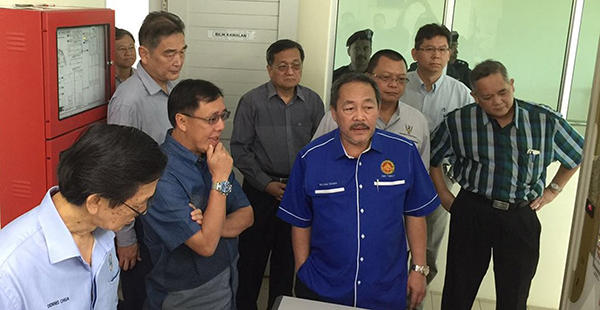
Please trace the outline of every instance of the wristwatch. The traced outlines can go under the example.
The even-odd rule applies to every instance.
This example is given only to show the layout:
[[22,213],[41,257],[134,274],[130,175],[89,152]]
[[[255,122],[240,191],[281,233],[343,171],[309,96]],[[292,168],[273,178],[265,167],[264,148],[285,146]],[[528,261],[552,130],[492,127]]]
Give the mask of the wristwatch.
[[429,274],[430,270],[429,266],[425,265],[423,266],[412,264],[411,265],[411,270],[415,271],[423,275],[423,276],[427,276]]
[[213,182],[212,185],[211,189],[218,191],[221,194],[225,196],[229,195],[230,194],[232,190],[232,186],[230,182],[228,181],[222,181],[220,182]]
[[557,193],[563,192],[562,191],[563,189],[556,183],[555,182],[551,182],[549,185],[549,188]]

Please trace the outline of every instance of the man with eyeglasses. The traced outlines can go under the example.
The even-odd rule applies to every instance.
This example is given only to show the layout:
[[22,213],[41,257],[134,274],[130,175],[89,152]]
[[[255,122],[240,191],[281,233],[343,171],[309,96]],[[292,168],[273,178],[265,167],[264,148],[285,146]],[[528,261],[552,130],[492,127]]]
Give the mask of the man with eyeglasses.
[[[166,105],[169,94],[175,85],[173,81],[178,78],[184,62],[187,47],[184,34],[185,26],[179,17],[172,13],[162,11],[149,13],[145,19],[139,31],[139,50],[140,60],[135,74],[120,85],[109,102],[107,122],[111,124],[117,124],[135,127],[145,132],[160,144],[164,141],[165,133],[171,126],[168,118]],[[119,263],[122,269],[123,309],[141,310],[146,298],[145,278],[152,268],[147,248],[143,242],[144,237],[142,225],[137,220],[135,226],[128,226],[122,231],[116,234]]]
[[[450,56],[446,70],[446,74],[458,80],[464,84],[471,90],[471,87],[469,77],[471,70],[468,63],[465,61],[457,58],[458,56],[458,41],[459,35],[457,31],[451,31],[451,35],[450,52]],[[413,62],[409,68],[409,72],[415,71],[418,67],[417,62]]]
[[353,72],[360,73],[365,73],[369,62],[372,50],[372,43],[373,31],[370,29],[365,29],[363,30],[357,31],[349,37],[346,43],[347,51],[351,61],[350,64],[340,67],[333,72],[332,82],[335,82],[338,78],[344,74]]
[[[450,31],[443,25],[433,23],[422,26],[418,31],[415,38],[415,46],[411,51],[413,59],[419,64],[416,71],[407,74],[409,80],[401,100],[422,112],[427,119],[430,133],[441,123],[447,113],[473,102],[469,90],[464,84],[450,76],[444,74],[444,68],[450,59],[449,46],[451,39]],[[448,221],[448,212],[440,205],[434,212],[427,217],[427,261],[430,271],[427,277],[427,284],[431,283],[438,273],[437,260],[439,249]],[[453,183],[449,175],[445,174],[448,188],[451,188]],[[448,167],[447,160],[444,166]]]
[[[415,144],[406,138],[375,128],[379,113],[380,95],[377,85],[371,78],[363,74],[350,73],[341,77],[333,84],[330,111],[339,128],[316,139],[302,149],[296,158],[287,188],[278,212],[279,217],[293,225],[292,236],[297,274],[295,292],[298,297],[369,309],[405,309],[407,293],[410,297],[409,306],[413,307],[421,302],[425,295],[426,227],[424,216],[434,210],[440,203]],[[407,270],[407,241],[412,251],[413,272]]]
[[[167,133],[161,148],[168,157],[167,166],[159,181],[152,203],[152,207],[142,219],[144,226],[145,238],[154,266],[147,279],[148,299],[145,309],[204,309],[235,310],[235,296],[238,280],[236,263],[238,258],[237,237],[241,232],[253,224],[253,211],[232,171],[232,159],[220,140],[221,136],[230,113],[226,108],[221,90],[209,81],[188,79],[180,82],[171,92],[168,102],[169,120],[173,126]],[[193,208],[203,210],[202,224],[198,225],[189,215]]]
[[[384,49],[377,52],[372,56],[367,67],[367,74],[373,78],[377,83],[381,94],[381,104],[377,121],[376,128],[392,132],[408,138],[416,144],[424,164],[429,167],[430,150],[429,131],[427,120],[421,112],[399,100],[404,92],[406,83],[408,83],[407,72],[407,65],[404,58],[400,53],[388,49]],[[327,113],[323,118],[313,138],[313,140],[328,132],[333,130],[338,127],[333,118],[332,113]]]
[[240,235],[240,259],[238,265],[240,280],[237,303],[238,309],[257,309],[256,303],[260,290],[267,262],[270,254],[270,271],[268,309],[271,309],[276,297],[283,295],[291,296],[294,276],[294,261],[291,240],[291,226],[276,217],[276,212],[284,192],[294,159],[299,150],[310,141],[324,113],[324,105],[318,94],[306,87],[299,85],[302,75],[302,66],[304,59],[304,52],[301,45],[291,40],[285,39],[274,42],[269,47],[266,54],[267,66],[270,81],[250,91],[241,97],[236,112],[230,146],[235,165],[244,176],[243,188],[254,209],[254,225]]
[[167,159],[153,139],[138,129],[117,125],[97,124],[88,128],[69,149],[62,152],[57,170],[58,186],[50,188],[38,207],[15,219],[0,231],[0,310],[74,309],[117,310],[120,269],[116,255],[113,231],[118,231],[148,209],[148,201],[154,194],[158,179],[165,167]]

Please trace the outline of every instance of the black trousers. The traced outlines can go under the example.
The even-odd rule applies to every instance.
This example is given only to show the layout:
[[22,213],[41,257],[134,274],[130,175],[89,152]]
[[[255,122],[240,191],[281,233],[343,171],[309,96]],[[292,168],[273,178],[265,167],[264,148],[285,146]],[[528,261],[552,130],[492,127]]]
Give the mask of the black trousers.
[[535,274],[539,258],[539,250],[541,226],[536,213],[527,206],[511,210],[500,210],[492,207],[492,202],[485,197],[461,190],[450,210],[451,214],[446,271],[442,300],[442,309],[453,310],[471,309],[481,282],[487,271],[493,253],[493,258],[496,293],[496,310],[525,310],[531,282]]
[[308,287],[297,277],[296,278],[295,285],[295,289],[294,289],[296,297],[306,299],[317,301],[326,302],[328,301],[313,291]]
[[141,261],[137,262],[134,268],[127,271],[122,271],[120,276],[123,299],[124,300],[119,302],[119,309],[128,310],[142,310],[147,297],[145,281],[146,276],[150,273],[153,267],[148,249],[144,242],[144,235],[142,222],[138,219],[136,219],[134,226],[140,250],[140,255]]
[[277,217],[276,213],[280,202],[272,196],[262,191],[256,189],[244,180],[243,188],[254,210],[254,224],[239,236],[239,251],[240,257],[238,262],[239,280],[239,286],[237,296],[237,310],[257,310],[257,301],[269,255],[271,255],[270,264],[270,273],[268,307],[267,309],[271,309],[276,298],[281,295],[292,296],[294,273],[294,259],[291,241],[291,226]]

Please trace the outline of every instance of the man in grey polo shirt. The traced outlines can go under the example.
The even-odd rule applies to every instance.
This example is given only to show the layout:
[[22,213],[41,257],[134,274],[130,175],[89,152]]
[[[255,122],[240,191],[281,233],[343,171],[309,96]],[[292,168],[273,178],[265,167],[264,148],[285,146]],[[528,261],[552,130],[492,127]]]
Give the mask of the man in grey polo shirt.
[[[429,128],[426,119],[422,113],[416,109],[399,100],[405,90],[405,85],[408,81],[407,74],[407,66],[406,61],[400,53],[388,49],[384,49],[377,52],[372,56],[367,67],[367,74],[375,80],[381,93],[381,104],[379,112],[379,116],[376,124],[377,128],[395,133],[408,138],[416,144],[424,164],[428,169],[430,156],[430,147]],[[327,113],[323,118],[312,140],[338,127],[333,118],[331,113]]]
[[[139,31],[139,50],[140,60],[135,74],[120,85],[110,101],[108,108],[108,123],[130,126],[140,129],[149,135],[160,144],[164,141],[167,130],[171,128],[167,113],[167,100],[170,92],[174,86],[173,81],[178,78],[185,59],[186,46],[184,33],[185,25],[176,15],[168,12],[151,12],[145,19]],[[143,243],[143,232],[142,225],[136,220],[135,230],[128,226],[116,234],[119,263],[123,271],[121,276],[125,309],[141,309],[146,299],[146,292],[144,282],[145,277],[150,271],[152,267],[147,249]]]
[[[404,102],[421,111],[427,119],[431,133],[442,121],[447,113],[473,102],[469,89],[464,84],[450,76],[444,74],[444,69],[448,62],[450,57],[449,45],[451,41],[451,33],[445,26],[436,24],[428,24],[421,27],[418,31],[415,38],[415,45],[411,53],[418,66],[416,71],[407,73],[409,81],[406,85],[406,89],[401,99]],[[436,262],[440,245],[448,222],[448,213],[440,206],[434,212],[427,216],[427,263],[431,269],[427,279],[428,285],[435,277],[438,271]],[[453,185],[448,175],[446,175],[446,183],[449,188]]]
[[273,43],[267,50],[267,68],[270,81],[246,93],[240,100],[236,112],[232,137],[230,144],[234,164],[244,175],[243,189],[254,209],[254,225],[240,235],[239,248],[240,258],[238,263],[239,275],[239,286],[237,302],[238,309],[257,309],[256,303],[259,293],[267,261],[270,255],[270,275],[268,309],[272,307],[275,298],[281,295],[291,296],[294,276],[294,260],[291,242],[291,226],[277,217],[276,213],[297,153],[310,141],[324,113],[324,105],[318,94],[307,88],[299,85],[301,79],[304,51],[299,43],[285,39]]

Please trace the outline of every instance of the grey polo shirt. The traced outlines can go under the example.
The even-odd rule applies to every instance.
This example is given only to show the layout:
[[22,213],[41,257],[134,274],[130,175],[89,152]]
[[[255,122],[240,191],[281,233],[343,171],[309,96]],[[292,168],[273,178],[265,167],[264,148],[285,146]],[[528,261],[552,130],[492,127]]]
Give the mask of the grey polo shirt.
[[[172,128],[168,118],[167,107],[168,93],[165,93],[161,88],[144,69],[140,61],[137,67],[137,72],[119,86],[110,101],[108,107],[108,117],[107,122],[110,124],[117,124],[129,126],[137,128],[143,131],[149,135],[160,144],[164,141],[165,135],[168,129]],[[170,81],[166,83],[169,94],[175,84]]]
[[281,177],[289,175],[297,153],[310,141],[318,126],[324,114],[324,104],[317,93],[303,86],[296,86],[296,95],[287,105],[278,95],[272,82],[268,82],[250,91],[241,97],[235,114],[233,131],[230,146],[235,165],[242,173],[248,182],[257,189],[262,190],[272,181],[272,176]]

